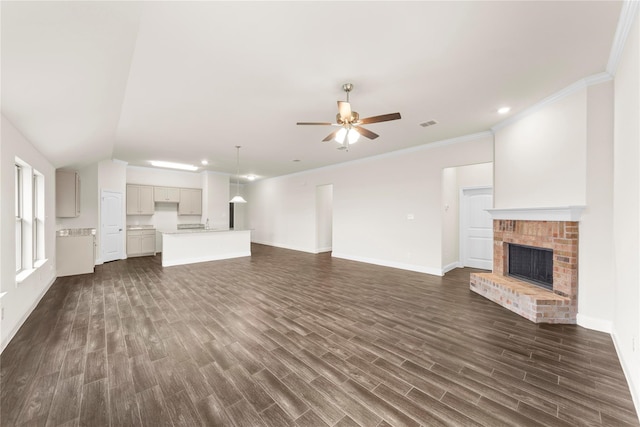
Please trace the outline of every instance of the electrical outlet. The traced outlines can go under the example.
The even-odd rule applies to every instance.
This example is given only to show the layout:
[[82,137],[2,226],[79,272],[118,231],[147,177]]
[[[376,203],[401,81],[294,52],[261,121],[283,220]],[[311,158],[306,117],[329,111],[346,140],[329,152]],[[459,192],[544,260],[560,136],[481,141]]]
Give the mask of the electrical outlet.
[[414,218],[414,214],[410,213],[408,214],[407,215],[407,220],[414,220],[415,216]]
[[0,310],[0,320],[4,320],[4,307],[1,307]]

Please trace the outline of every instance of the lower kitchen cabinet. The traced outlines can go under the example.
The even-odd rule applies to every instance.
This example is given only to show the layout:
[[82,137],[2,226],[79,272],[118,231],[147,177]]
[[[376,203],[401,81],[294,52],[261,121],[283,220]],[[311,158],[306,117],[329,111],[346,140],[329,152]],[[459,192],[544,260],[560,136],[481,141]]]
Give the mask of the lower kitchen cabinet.
[[155,255],[156,239],[156,233],[155,229],[140,229],[136,230],[127,230],[127,256],[130,257],[151,255]]

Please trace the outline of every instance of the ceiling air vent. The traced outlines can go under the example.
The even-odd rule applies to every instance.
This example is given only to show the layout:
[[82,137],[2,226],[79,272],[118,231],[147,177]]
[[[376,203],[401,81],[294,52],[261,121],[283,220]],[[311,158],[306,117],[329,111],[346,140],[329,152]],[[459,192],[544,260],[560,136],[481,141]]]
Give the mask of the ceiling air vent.
[[420,123],[420,126],[424,127],[428,127],[437,124],[438,122],[434,120],[431,120],[426,122]]

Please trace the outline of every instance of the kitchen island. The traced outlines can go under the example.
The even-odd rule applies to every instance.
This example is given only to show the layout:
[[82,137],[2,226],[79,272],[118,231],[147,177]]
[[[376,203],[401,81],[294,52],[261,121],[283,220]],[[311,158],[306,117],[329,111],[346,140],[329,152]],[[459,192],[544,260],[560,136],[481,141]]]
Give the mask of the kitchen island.
[[251,241],[250,230],[224,230],[202,229],[183,229],[185,230],[162,231],[162,266],[164,267],[233,258],[251,256],[250,245]]

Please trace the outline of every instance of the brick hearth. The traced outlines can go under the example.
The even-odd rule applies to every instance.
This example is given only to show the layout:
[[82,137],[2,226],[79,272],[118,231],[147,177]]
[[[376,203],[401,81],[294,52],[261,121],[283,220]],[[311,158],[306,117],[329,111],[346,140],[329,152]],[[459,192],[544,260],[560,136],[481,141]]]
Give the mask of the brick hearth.
[[[493,221],[494,235],[494,250],[493,273],[475,273],[471,275],[470,289],[536,323],[575,323],[577,311],[578,277],[578,222],[570,221],[544,221],[510,220],[499,219]],[[553,291],[547,290],[529,283],[508,276],[508,244],[517,244],[553,250]]]

